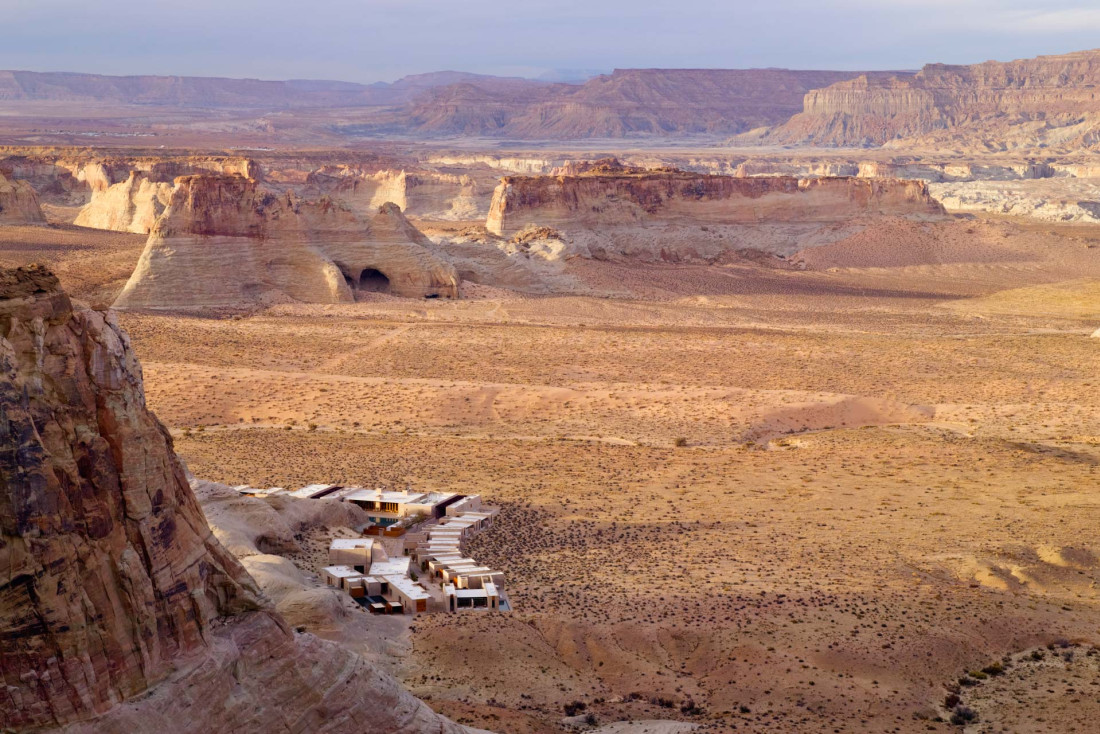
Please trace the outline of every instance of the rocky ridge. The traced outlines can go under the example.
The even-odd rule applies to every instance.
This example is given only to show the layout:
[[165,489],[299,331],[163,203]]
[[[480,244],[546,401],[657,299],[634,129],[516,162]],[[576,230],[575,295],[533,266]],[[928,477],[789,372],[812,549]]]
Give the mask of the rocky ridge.
[[353,302],[360,290],[380,290],[408,297],[441,296],[455,298],[459,296],[459,279],[452,265],[433,252],[431,242],[410,225],[396,205],[386,204],[365,222],[344,205],[324,197],[316,201],[305,201],[292,192],[281,194],[262,188],[256,181],[238,176],[198,176],[177,178],[166,208],[157,220],[131,278],[115,302],[115,307],[164,309],[206,307],[244,307],[288,300],[317,303]]
[[930,196],[925,182],[850,178],[801,179],[790,177],[742,178],[702,175],[673,170],[642,170],[603,160],[583,174],[552,177],[505,177],[495,193],[486,227],[493,234],[511,239],[531,228],[555,232],[555,239],[534,249],[563,257],[574,255],[602,258],[622,256],[651,260],[713,260],[738,249],[786,252],[795,237],[808,240],[824,228],[836,234],[853,220],[863,217],[899,216],[941,218],[944,208]]
[[0,453],[0,560],[8,571],[0,590],[0,613],[6,641],[0,648],[0,669],[6,694],[0,701],[0,719],[7,728],[61,728],[68,732],[348,731],[377,730],[458,734],[462,729],[439,717],[364,660],[339,647],[289,629],[235,558],[215,540],[175,455],[169,433],[146,408],[140,369],[125,335],[112,316],[73,305],[49,271],[33,266],[0,272],[0,427],[7,450]]
[[1052,143],[1079,148],[1095,148],[1100,142],[1095,126],[1100,110],[1100,50],[1063,55],[969,65],[929,64],[914,76],[863,76],[807,92],[801,112],[759,138],[768,144],[806,144],[847,147],[869,147],[903,139],[928,137],[927,143],[966,141],[978,150],[995,150]]
[[593,78],[583,84],[533,85],[501,91],[476,82],[433,88],[409,103],[394,125],[419,135],[482,135],[524,139],[575,139],[650,136],[731,134],[780,123],[798,111],[803,95],[810,90],[857,76],[859,72],[809,71],[774,69],[721,70],[717,69],[626,69]]

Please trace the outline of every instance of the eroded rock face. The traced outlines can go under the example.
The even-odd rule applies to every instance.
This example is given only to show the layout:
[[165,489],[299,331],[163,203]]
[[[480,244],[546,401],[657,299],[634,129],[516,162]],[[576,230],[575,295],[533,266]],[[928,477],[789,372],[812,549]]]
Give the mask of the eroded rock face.
[[[1100,97],[1094,91],[1100,80],[1100,52],[1094,51],[1058,56],[961,66],[930,64],[914,76],[877,77],[863,76],[806,93],[803,110],[764,138],[771,143],[865,146],[880,145],[895,139],[917,137],[957,128],[973,128],[969,135],[973,144],[985,146],[982,130],[992,124],[1017,127],[1034,140],[1043,130],[1027,128],[1028,122],[1036,122],[1044,129],[1064,127],[1074,136],[1071,127],[1080,123],[1082,116],[1100,114]],[[1077,144],[1087,147],[1098,143],[1093,124],[1081,130]],[[1002,148],[1010,135],[1000,135]]]
[[36,193],[32,186],[24,181],[9,180],[0,172],[0,224],[45,224],[45,218],[40,207]]
[[638,226],[684,222],[703,224],[754,224],[762,222],[832,222],[864,214],[919,215],[943,215],[943,208],[930,197],[925,182],[882,179],[836,178],[798,179],[790,177],[746,178],[701,175],[675,171],[638,173],[630,170],[624,173],[550,177],[505,177],[496,191],[486,226],[492,233],[510,237],[529,223],[565,231],[581,227]]
[[7,696],[2,699],[6,720],[18,727],[62,723],[101,712],[147,688],[168,673],[172,659],[206,647],[204,636],[214,619],[261,607],[253,584],[236,560],[216,543],[176,461],[167,432],[145,408],[140,369],[129,350],[128,338],[113,321],[96,312],[74,309],[51,273],[33,268],[0,272],[0,414],[2,491],[0,498],[1,562],[7,573],[0,597],[6,641],[0,653]]
[[110,316],[73,306],[50,272],[34,267],[0,272],[0,563],[6,572],[0,590],[0,669],[6,692],[0,699],[0,720],[6,728],[56,728],[72,732],[305,732],[460,732],[461,728],[441,718],[360,657],[333,644],[292,632],[266,601],[242,566],[214,538],[173,451],[168,432],[145,407],[141,373],[126,336]]
[[151,180],[146,176],[133,171],[127,180],[104,189],[94,190],[88,205],[81,210],[73,223],[78,226],[142,234],[149,233],[169,202],[173,184]]
[[315,303],[352,302],[360,290],[379,290],[406,297],[459,297],[459,280],[454,268],[431,250],[431,243],[408,223],[397,206],[383,206],[371,220],[364,222],[351,209],[328,198],[306,202],[292,193],[278,194],[264,189],[252,180],[237,176],[190,176],[177,179],[166,209],[155,224],[136,269],[114,305],[119,308],[149,308],[244,307],[290,300]]

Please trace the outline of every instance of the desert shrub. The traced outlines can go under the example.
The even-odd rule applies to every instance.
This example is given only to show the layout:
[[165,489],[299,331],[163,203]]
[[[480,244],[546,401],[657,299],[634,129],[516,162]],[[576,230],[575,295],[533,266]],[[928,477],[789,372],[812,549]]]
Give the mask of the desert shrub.
[[677,447],[685,447],[687,444],[687,439],[684,437],[677,437],[674,441],[674,445]]
[[1002,675],[1005,671],[1004,665],[1000,662],[996,662],[983,668],[981,672],[982,672],[990,676],[997,676]]
[[976,721],[978,717],[977,713],[972,709],[964,705],[960,705],[955,708],[950,720],[952,724],[959,726],[963,726],[969,723]]
[[576,716],[583,712],[587,707],[585,703],[581,701],[574,701],[564,705],[564,711],[567,716]]

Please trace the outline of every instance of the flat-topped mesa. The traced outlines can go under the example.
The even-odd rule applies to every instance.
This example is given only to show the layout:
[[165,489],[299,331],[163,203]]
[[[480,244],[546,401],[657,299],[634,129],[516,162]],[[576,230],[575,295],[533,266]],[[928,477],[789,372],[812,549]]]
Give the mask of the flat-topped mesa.
[[1004,62],[988,62],[967,66],[931,64],[914,76],[877,77],[863,76],[806,93],[802,112],[764,135],[763,142],[839,146],[877,146],[896,139],[917,137],[948,130],[973,128],[972,136],[981,136],[983,124],[1021,126],[1038,121],[1053,127],[1071,126],[1081,122],[1083,116],[1100,113],[1100,50]]
[[114,305],[119,308],[176,309],[215,307],[241,308],[286,301],[317,303],[353,302],[359,292],[374,290],[407,297],[459,297],[459,279],[453,267],[434,252],[432,243],[407,222],[397,206],[385,205],[366,222],[345,206],[326,197],[308,202],[291,193],[279,194],[261,188],[256,181],[238,176],[194,175],[176,179],[168,204],[154,225],[138,265]]
[[865,215],[908,215],[943,216],[943,207],[930,196],[925,182],[889,179],[829,178],[801,179],[790,177],[739,178],[688,173],[680,171],[632,172],[609,175],[599,173],[553,177],[505,177],[495,193],[486,227],[495,234],[509,238],[528,225],[549,226],[566,233],[576,229],[660,226],[672,223],[689,224],[742,225],[786,223],[838,222]]
[[24,181],[10,180],[0,173],[0,224],[45,224],[45,219],[34,188]]
[[[9,178],[25,181],[34,187],[43,203],[65,206],[87,206],[108,189],[125,184],[135,173],[142,180],[170,187],[175,178],[189,174],[240,175],[259,180],[263,177],[261,168],[254,160],[240,156],[157,154],[147,153],[131,155],[108,153],[97,150],[47,150],[7,149],[8,155],[0,155],[0,172]],[[130,231],[116,226],[101,226],[105,218],[101,204],[82,226]],[[122,217],[113,214],[108,220],[119,221]]]
[[237,560],[214,537],[177,458],[168,432],[146,408],[140,366],[114,316],[74,306],[49,271],[33,266],[0,272],[0,485],[0,562],[6,573],[0,589],[0,680],[0,720],[5,730],[64,728],[67,734],[119,734],[136,731],[162,731],[183,734],[230,731],[392,731],[413,734],[459,734],[463,729],[438,716],[366,661],[341,646],[291,631]]

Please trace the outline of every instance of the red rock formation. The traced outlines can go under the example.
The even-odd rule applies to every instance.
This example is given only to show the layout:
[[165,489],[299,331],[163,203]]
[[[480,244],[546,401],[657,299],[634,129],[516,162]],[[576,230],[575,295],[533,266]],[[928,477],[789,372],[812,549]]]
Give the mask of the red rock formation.
[[1016,125],[1036,121],[1048,126],[1072,125],[1084,115],[1100,113],[1100,50],[1058,56],[1051,56],[1008,62],[988,62],[970,66],[928,65],[915,76],[877,77],[863,76],[806,93],[802,112],[766,135],[763,142],[847,146],[876,146],[895,139],[925,135],[936,131],[975,126],[975,144],[979,144],[980,127],[991,123]]
[[22,181],[9,181],[4,175],[0,173],[0,224],[45,224],[45,218],[40,207],[36,193],[32,186]]
[[672,223],[743,225],[747,224],[797,222],[836,222],[867,214],[914,215],[943,215],[943,208],[930,197],[925,182],[884,179],[835,178],[799,179],[790,177],[742,178],[696,174],[676,171],[638,174],[503,178],[495,194],[486,226],[491,233],[510,237],[528,224],[547,226],[566,232],[579,228],[596,229],[619,226],[665,225]]
[[6,694],[0,698],[0,725],[7,729],[71,725],[70,731],[94,732],[333,731],[457,732],[461,729],[438,717],[365,662],[349,652],[308,635],[296,636],[260,595],[252,579],[212,535],[173,450],[168,432],[145,407],[141,373],[126,336],[110,316],[73,306],[51,273],[35,266],[0,272],[0,567],[5,569],[0,588],[0,670]]
[[1,562],[7,573],[0,597],[5,643],[0,652],[6,692],[2,705],[8,725],[25,726],[61,723],[101,712],[140,692],[168,674],[172,659],[205,647],[204,634],[215,619],[261,607],[255,587],[237,561],[216,543],[175,459],[167,432],[145,408],[140,373],[124,332],[100,313],[74,309],[51,273],[34,267],[0,273],[0,311],[3,379],[0,383],[3,491],[0,495]]

